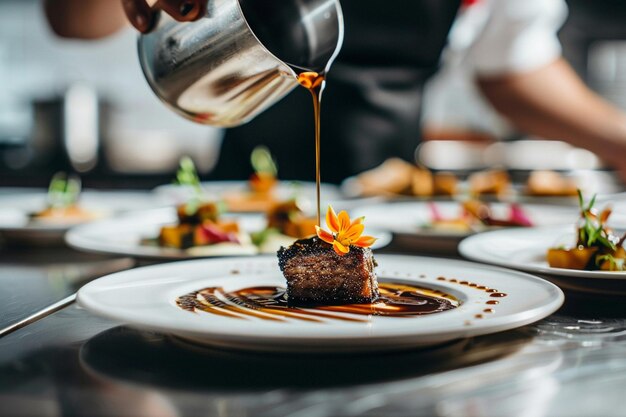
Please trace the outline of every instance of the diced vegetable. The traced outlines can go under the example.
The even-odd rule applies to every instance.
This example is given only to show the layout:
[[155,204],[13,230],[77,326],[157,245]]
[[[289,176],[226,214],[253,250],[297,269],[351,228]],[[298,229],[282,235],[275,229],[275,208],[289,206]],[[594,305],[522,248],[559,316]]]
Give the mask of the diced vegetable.
[[552,248],[547,251],[547,259],[548,263],[551,267],[558,268],[582,270],[586,268],[590,263],[592,257],[597,252],[598,248],[589,248],[579,247],[581,248],[565,249],[560,249]]
[[235,233],[223,231],[219,225],[209,222],[204,222],[203,224],[195,228],[194,237],[194,245],[198,246],[214,244],[225,242],[239,243]]
[[257,172],[250,177],[249,184],[252,192],[257,193],[265,194],[270,192],[275,186],[277,182],[277,178],[270,174]]
[[182,225],[166,226],[162,227],[159,236],[159,243],[163,246],[182,249],[193,245],[193,226],[188,224],[180,224]]

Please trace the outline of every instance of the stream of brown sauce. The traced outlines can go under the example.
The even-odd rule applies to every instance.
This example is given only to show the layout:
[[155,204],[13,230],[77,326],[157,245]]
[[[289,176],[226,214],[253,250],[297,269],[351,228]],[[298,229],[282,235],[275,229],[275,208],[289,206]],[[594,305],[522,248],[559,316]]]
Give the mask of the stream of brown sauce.
[[301,86],[308,89],[311,93],[313,98],[313,103],[315,127],[315,154],[316,176],[317,220],[317,225],[320,226],[321,212],[321,154],[320,156],[321,149],[320,136],[321,127],[320,122],[321,98],[325,83],[325,78],[323,74],[311,71],[306,71],[298,74],[297,79]]
[[192,312],[201,311],[222,316],[243,319],[250,317],[273,321],[285,321],[291,319],[314,322],[321,322],[328,319],[355,322],[367,322],[368,318],[361,318],[357,316],[381,316],[403,318],[437,313],[457,308],[460,303],[454,297],[441,291],[403,284],[387,282],[380,282],[379,287],[380,297],[371,304],[353,304],[304,308],[288,306],[284,288],[271,286],[250,287],[227,293],[220,287],[210,287],[181,296],[176,301],[179,307]]

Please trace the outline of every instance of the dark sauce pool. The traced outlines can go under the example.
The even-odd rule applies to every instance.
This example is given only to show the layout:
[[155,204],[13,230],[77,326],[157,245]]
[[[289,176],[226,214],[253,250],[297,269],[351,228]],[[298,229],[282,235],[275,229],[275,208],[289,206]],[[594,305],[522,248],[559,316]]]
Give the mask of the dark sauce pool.
[[284,288],[271,286],[245,288],[231,292],[226,292],[220,287],[210,287],[181,296],[175,301],[179,307],[188,311],[203,311],[208,313],[240,319],[251,317],[273,321],[285,321],[289,319],[317,322],[329,319],[356,322],[368,322],[367,318],[360,318],[354,316],[380,316],[404,318],[437,313],[453,309],[459,306],[459,301],[452,296],[441,291],[404,284],[388,282],[379,282],[379,297],[375,302],[368,304],[354,304],[330,306],[317,306],[304,308],[288,306]]

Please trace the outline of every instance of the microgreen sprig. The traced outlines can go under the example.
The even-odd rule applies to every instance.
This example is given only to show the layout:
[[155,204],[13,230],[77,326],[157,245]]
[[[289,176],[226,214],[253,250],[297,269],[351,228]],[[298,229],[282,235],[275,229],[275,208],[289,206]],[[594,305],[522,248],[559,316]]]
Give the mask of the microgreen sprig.
[[596,216],[593,210],[597,196],[595,194],[586,206],[584,200],[581,190],[577,190],[581,212],[582,223],[579,228],[579,240],[578,244],[587,247],[599,246],[607,248],[613,251],[616,250],[616,244],[611,239],[611,237],[605,228],[604,222],[607,216],[604,215]]
[[260,174],[265,174],[270,175],[276,177],[278,172],[277,164],[268,148],[264,146],[256,146],[252,152],[250,157],[250,161],[255,173]]
[[608,270],[615,271],[623,271],[625,264],[625,259],[616,257],[610,253],[605,254],[597,256],[595,261],[597,266],[599,266],[603,263],[608,261],[610,266]]
[[194,163],[192,159],[186,156],[180,159],[179,168],[176,174],[175,183],[182,186],[186,186],[191,188],[193,194],[186,203],[185,209],[186,215],[193,215],[198,209],[202,200],[202,189],[197,171]]
[[200,183],[199,177],[194,163],[192,159],[186,156],[181,158],[179,164],[179,168],[176,174],[176,178],[175,182],[179,185],[191,187],[195,193],[200,194],[202,193],[202,189]]
[[49,207],[56,208],[66,208],[76,203],[77,203],[82,186],[80,178],[77,176],[72,174],[68,175],[63,172],[57,172],[52,178],[49,184],[47,198]]

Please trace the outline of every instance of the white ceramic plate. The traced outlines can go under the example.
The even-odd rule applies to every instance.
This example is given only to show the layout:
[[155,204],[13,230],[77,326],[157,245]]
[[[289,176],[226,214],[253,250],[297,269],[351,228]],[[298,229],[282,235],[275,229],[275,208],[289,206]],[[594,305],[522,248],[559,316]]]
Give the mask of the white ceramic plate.
[[[101,278],[86,285],[78,293],[78,303],[94,313],[138,327],[172,334],[204,344],[262,351],[381,351],[431,345],[460,338],[481,335],[515,328],[540,320],[557,310],[563,301],[563,294],[555,285],[536,277],[518,272],[460,261],[392,255],[379,255],[377,273],[380,280],[393,280],[441,290],[456,297],[462,304],[456,309],[424,316],[398,318],[377,316],[350,316],[366,319],[360,323],[329,318],[314,322],[289,319],[282,321],[272,321],[246,316],[236,318],[182,310],[175,303],[177,297],[207,287],[221,286],[226,292],[252,286],[285,286],[275,257],[257,257],[187,261],[133,269]],[[462,284],[438,280],[439,276],[469,281],[506,293],[507,297],[493,298],[488,292]],[[496,306],[485,304],[491,300],[499,300]],[[491,306],[495,310],[488,314],[482,310]]]
[[[373,205],[354,210],[353,216],[365,216],[368,225],[379,229],[386,230],[399,234],[432,237],[430,236],[447,237],[454,239],[462,238],[474,233],[469,231],[452,231],[423,227],[432,221],[431,211],[429,207],[430,202],[418,201],[390,203]],[[545,205],[523,204],[522,208],[534,225],[572,224],[578,217],[578,209],[571,207],[566,207]],[[441,213],[444,218],[458,218],[461,212],[461,204],[453,201],[438,201],[433,203]],[[510,205],[503,203],[491,203],[489,204],[496,218],[506,218]]]
[[[51,222],[30,219],[30,214],[43,210],[46,206],[47,194],[45,190],[40,190],[36,192],[19,192],[15,194],[3,193],[0,197],[0,234],[8,239],[36,243],[40,241],[50,242],[57,241],[61,242],[66,231],[78,223],[57,221]],[[86,210],[94,212],[103,217],[108,217],[115,214],[137,210],[159,207],[157,199],[149,192],[129,191],[106,191],[84,190],[80,196],[79,205]]]
[[[312,182],[290,181],[280,181],[276,188],[276,198],[279,200],[287,200],[296,197],[306,200],[314,201],[316,197],[316,185]],[[206,195],[212,198],[219,198],[226,194],[236,192],[245,192],[249,189],[247,181],[214,181],[212,182],[203,182],[201,185]],[[180,204],[186,201],[193,195],[193,191],[190,187],[173,184],[167,184],[156,187],[154,191],[159,198],[166,204]],[[320,187],[323,201],[339,200],[343,198],[338,186],[323,183]]]
[[[429,207],[430,201],[407,201],[373,205],[356,210],[352,213],[356,216],[365,216],[367,224],[378,229],[389,231],[394,234],[394,245],[404,250],[417,253],[442,254],[456,254],[460,240],[476,232],[464,230],[447,230],[423,227],[431,221],[431,211]],[[541,225],[572,223],[577,219],[578,213],[577,209],[573,207],[529,204],[521,204],[527,216],[536,224]],[[444,218],[457,218],[461,212],[460,203],[455,201],[437,201],[433,202]],[[490,206],[497,217],[506,217],[509,209],[509,204],[492,202]]]
[[[162,226],[168,224],[175,224],[177,220],[176,212],[173,207],[132,213],[128,215],[91,223],[73,228],[66,234],[66,242],[73,248],[90,252],[131,256],[148,259],[185,259],[197,257],[232,256],[254,255],[260,251],[253,245],[222,244],[186,249],[167,248],[142,244],[142,239],[157,237]],[[223,217],[237,219],[243,231],[250,233],[265,229],[266,224],[265,215],[248,213],[227,215]],[[387,232],[381,232],[374,229],[366,229],[366,232],[379,238],[373,248],[381,248],[389,244],[392,236]],[[289,245],[292,241],[287,236],[282,239],[277,239],[264,247],[262,253],[274,253],[282,245]]]
[[590,271],[555,268],[550,267],[545,258],[546,251],[551,247],[563,245],[572,245],[576,240],[575,228],[571,225],[567,226],[500,230],[474,235],[462,241],[459,247],[460,254],[471,260],[537,273],[560,276],[598,279],[621,280],[626,279],[626,272]]

